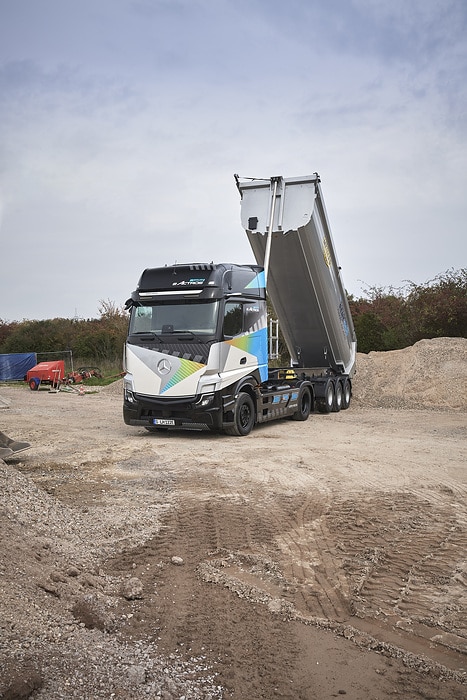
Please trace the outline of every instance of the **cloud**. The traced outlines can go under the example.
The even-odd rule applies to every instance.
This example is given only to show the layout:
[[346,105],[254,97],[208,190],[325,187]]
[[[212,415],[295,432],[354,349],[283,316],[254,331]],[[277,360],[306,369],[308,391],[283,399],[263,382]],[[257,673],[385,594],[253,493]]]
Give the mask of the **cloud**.
[[[422,1],[331,0],[327,3],[271,0],[118,0],[73,4],[24,1],[8,5],[0,25],[0,193],[2,250],[6,271],[0,282],[1,297],[18,286],[18,267],[22,268],[21,294],[9,295],[9,308],[0,306],[0,318],[29,317],[96,313],[99,299],[125,300],[144,267],[176,261],[229,260],[248,263],[254,259],[240,226],[239,199],[233,180],[234,171],[244,176],[300,175],[319,170],[346,284],[356,294],[362,278],[370,284],[396,284],[409,276],[423,281],[465,259],[465,196],[466,8],[462,0]],[[43,277],[53,254],[59,262],[53,281],[66,280],[66,294]],[[446,244],[436,249],[440,227]]]

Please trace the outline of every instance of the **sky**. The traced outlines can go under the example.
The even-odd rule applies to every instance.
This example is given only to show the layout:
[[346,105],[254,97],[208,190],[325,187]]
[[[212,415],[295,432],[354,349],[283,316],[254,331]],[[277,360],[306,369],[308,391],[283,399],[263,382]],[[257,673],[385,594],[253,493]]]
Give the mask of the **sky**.
[[136,287],[142,269],[178,262],[255,262],[240,220],[240,197],[233,177],[294,177],[318,173],[345,286],[350,294],[362,296],[373,287],[403,287],[408,279],[420,285],[448,270],[467,267],[467,0],[163,0],[0,0],[0,322],[55,318],[98,318],[104,301],[120,308]]

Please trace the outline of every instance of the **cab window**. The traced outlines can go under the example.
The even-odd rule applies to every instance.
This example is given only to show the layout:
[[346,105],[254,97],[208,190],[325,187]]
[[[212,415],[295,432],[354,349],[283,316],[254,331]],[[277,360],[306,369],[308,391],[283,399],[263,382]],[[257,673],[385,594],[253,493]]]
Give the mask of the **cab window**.
[[236,302],[232,302],[228,301],[225,306],[223,330],[224,337],[230,338],[243,332],[243,304]]

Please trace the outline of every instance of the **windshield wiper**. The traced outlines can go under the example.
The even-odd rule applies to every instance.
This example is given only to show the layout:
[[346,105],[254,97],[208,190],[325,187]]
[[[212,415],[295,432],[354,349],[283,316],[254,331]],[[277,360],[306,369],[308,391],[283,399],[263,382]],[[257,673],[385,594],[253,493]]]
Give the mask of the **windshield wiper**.
[[139,332],[134,332],[130,333],[130,336],[138,336],[140,339],[145,340],[154,340],[156,339],[160,341],[158,342],[163,342],[159,335],[158,335],[153,331],[137,331]]
[[192,331],[188,329],[177,329],[172,331],[173,334],[182,335],[188,335],[193,338],[194,338],[199,342],[204,342],[201,338]]
[[191,330],[187,329],[172,329],[169,331],[163,331],[162,335],[168,334],[169,335],[176,335],[180,339],[182,339],[184,335],[185,337],[184,339],[188,340],[188,338],[194,339],[201,344],[205,345],[213,342],[213,333],[210,333],[208,337],[203,337],[195,333]]

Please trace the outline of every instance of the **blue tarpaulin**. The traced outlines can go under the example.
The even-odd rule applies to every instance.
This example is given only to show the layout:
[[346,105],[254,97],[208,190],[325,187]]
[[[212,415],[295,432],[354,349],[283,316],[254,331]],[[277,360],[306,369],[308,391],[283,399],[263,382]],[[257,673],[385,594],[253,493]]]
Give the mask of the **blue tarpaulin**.
[[0,381],[23,380],[28,370],[35,366],[37,363],[37,357],[36,353],[12,353],[10,354],[0,354]]

